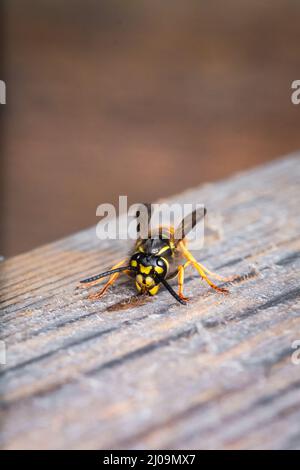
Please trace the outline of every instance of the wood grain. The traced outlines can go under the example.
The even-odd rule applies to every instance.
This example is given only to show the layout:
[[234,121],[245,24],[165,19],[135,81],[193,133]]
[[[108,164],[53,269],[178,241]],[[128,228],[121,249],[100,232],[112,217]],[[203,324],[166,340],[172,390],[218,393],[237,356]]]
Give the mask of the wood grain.
[[299,279],[300,247],[299,233],[300,173],[299,154],[294,155],[220,182],[189,190],[171,200],[204,203],[208,210],[208,225],[218,227],[219,238],[207,242],[198,258],[208,267],[224,275],[236,275],[227,296],[213,292],[190,270],[186,280],[185,293],[192,299],[187,307],[181,306],[165,291],[145,302],[133,302],[134,288],[125,278],[100,301],[87,301],[85,291],[75,291],[77,280],[100,271],[127,253],[128,243],[121,241],[98,241],[93,228],[2,262],[1,335],[7,350],[7,364],[1,366],[1,447],[5,449],[28,448],[158,448],[181,449],[300,448],[300,366],[292,363],[292,342],[300,340]]

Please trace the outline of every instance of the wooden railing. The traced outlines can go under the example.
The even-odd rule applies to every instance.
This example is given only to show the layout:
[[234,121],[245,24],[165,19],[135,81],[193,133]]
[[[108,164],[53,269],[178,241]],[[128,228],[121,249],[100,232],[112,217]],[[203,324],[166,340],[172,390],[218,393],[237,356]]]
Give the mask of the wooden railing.
[[180,201],[191,200],[205,204],[208,210],[208,224],[217,226],[218,236],[203,247],[199,261],[223,276],[235,275],[233,282],[228,284],[230,295],[217,294],[191,270],[187,273],[185,293],[191,300],[187,307],[179,305],[165,290],[144,302],[130,302],[134,291],[130,280],[122,280],[102,299],[94,302],[87,300],[85,291],[75,290],[78,280],[110,266],[127,252],[128,244],[122,241],[98,241],[93,228],[2,262],[1,343],[6,350],[6,364],[0,366],[1,390],[1,446],[5,448],[300,448],[300,366],[297,353],[300,341],[300,297],[299,276],[300,254],[300,165],[299,154],[235,176],[227,180],[193,189],[176,198]]

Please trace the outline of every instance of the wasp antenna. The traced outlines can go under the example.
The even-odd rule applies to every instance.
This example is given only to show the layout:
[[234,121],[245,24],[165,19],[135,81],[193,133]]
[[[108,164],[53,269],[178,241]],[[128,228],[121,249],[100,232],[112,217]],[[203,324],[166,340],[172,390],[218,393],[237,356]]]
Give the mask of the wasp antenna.
[[179,297],[179,296],[173,289],[167,281],[163,278],[159,276],[156,276],[159,281],[160,282],[161,282],[171,295],[179,302],[184,305],[188,304],[187,303],[186,301]]
[[86,279],[80,281],[80,283],[88,283],[93,282],[100,279],[111,275],[117,273],[127,270],[132,270],[131,266],[125,266],[117,268],[116,268],[99,274]]

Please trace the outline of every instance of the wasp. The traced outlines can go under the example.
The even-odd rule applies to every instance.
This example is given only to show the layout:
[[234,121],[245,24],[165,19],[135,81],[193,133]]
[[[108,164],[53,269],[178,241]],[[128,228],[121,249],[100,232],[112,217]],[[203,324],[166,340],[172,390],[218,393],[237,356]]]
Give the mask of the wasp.
[[[138,293],[153,296],[157,294],[162,285],[179,303],[186,305],[189,299],[183,295],[184,277],[185,270],[188,266],[192,266],[198,273],[201,279],[207,282],[214,290],[224,293],[228,293],[227,289],[217,286],[211,281],[210,277],[225,282],[229,280],[218,275],[210,271],[204,266],[197,261],[187,247],[187,242],[186,237],[195,226],[206,214],[206,209],[197,209],[183,219],[176,229],[172,226],[167,227],[159,226],[157,233],[152,233],[146,238],[137,238],[134,249],[130,255],[116,264],[109,270],[80,281],[82,287],[88,287],[96,285],[102,278],[109,277],[108,281],[98,293],[89,296],[90,299],[95,300],[102,298],[110,286],[112,286],[123,272],[133,279]],[[176,277],[178,280],[178,294],[173,288],[168,281]],[[151,218],[151,206],[147,204],[148,218],[149,222]]]

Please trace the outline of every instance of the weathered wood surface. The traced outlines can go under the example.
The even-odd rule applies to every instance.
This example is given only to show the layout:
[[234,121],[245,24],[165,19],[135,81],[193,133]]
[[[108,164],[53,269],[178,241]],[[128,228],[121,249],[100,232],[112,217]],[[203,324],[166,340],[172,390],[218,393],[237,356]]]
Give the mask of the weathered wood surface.
[[91,302],[86,299],[86,293],[73,290],[78,280],[110,265],[127,251],[126,243],[96,240],[94,228],[2,262],[2,295],[1,338],[7,346],[7,364],[1,367],[1,447],[10,448],[300,448],[300,366],[292,363],[292,343],[300,338],[299,280],[300,246],[299,234],[300,174],[299,154],[284,159],[215,184],[208,184],[180,195],[176,200],[206,203],[212,222],[220,227],[220,240],[211,241],[202,251],[202,261],[210,268],[224,275],[237,274],[228,296],[212,292],[191,270],[186,281],[186,293],[192,299],[188,307],[180,306],[164,291],[144,304],[120,305],[121,301],[134,293],[129,280],[124,280],[101,301]]

